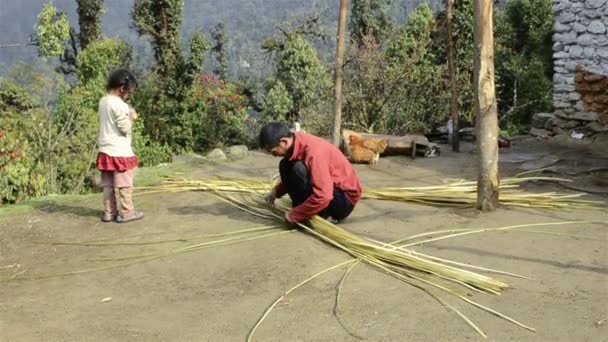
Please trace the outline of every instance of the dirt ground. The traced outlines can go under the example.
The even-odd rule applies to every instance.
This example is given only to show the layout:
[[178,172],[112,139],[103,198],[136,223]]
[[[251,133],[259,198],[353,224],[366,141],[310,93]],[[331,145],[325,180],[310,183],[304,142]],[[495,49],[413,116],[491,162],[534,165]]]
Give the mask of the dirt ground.
[[[265,309],[283,292],[317,272],[349,259],[345,254],[304,233],[297,232],[236,245],[197,251],[115,269],[49,279],[0,282],[0,341],[242,341]],[[608,224],[584,224],[534,228],[538,230],[580,235],[590,239],[521,232],[486,233],[442,241],[415,249],[435,256],[526,275],[534,280],[496,276],[514,286],[501,296],[474,294],[474,299],[537,329],[535,334],[457,300],[449,300],[485,330],[489,341],[608,341]],[[137,235],[129,241],[161,240],[261,226],[269,223],[242,212],[205,193],[152,194],[136,198],[137,206],[147,214],[145,220],[124,225],[100,223],[100,196],[88,197],[65,204],[47,204],[27,213],[0,218],[0,279],[58,273],[105,265],[88,260],[103,257],[122,257],[190,245],[192,241],[153,245],[89,247],[77,246],[55,246],[39,242],[113,239]],[[336,270],[317,279],[283,299],[258,330],[255,341],[469,341],[484,340],[456,316],[424,293],[364,265],[354,270],[343,288],[338,318],[333,311],[337,284],[344,271]],[[565,212],[504,208],[483,215],[472,209],[439,208],[403,203],[363,200],[342,227],[379,240],[388,241],[422,232],[453,228],[496,227],[519,224],[579,220],[608,220],[608,210]],[[577,181],[571,184],[597,193],[589,198],[607,200],[606,153],[586,146],[543,144],[523,138],[502,154],[501,175],[509,176],[553,156],[562,159],[553,163],[553,174],[568,174]],[[406,157],[382,158],[378,166],[355,166],[365,187],[438,184],[449,179],[476,177],[475,153],[470,145],[456,155],[443,146],[441,157],[412,160]],[[275,173],[279,160],[253,151],[243,159],[217,163],[185,158],[188,177],[232,176],[268,179]],[[529,191],[570,191],[554,184],[528,184]]]

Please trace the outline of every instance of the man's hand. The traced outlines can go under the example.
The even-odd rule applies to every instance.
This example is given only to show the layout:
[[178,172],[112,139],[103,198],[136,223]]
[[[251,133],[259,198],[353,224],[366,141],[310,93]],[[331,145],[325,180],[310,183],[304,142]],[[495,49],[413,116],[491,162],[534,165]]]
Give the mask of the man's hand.
[[295,224],[296,222],[293,221],[290,217],[290,211],[286,213],[285,216],[286,221],[291,224]]
[[276,198],[276,194],[274,190],[272,190],[267,196],[266,194],[265,200],[267,205],[271,207],[274,207]]

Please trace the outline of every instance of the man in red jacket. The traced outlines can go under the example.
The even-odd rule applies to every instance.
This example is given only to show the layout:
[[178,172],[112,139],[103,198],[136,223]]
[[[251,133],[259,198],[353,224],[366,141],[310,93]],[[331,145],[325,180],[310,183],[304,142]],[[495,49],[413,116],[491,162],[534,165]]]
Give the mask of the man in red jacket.
[[281,181],[267,196],[266,200],[269,205],[273,207],[275,199],[288,194],[292,201],[293,209],[287,213],[286,218],[290,223],[301,222],[317,214],[325,219],[330,218],[334,221],[339,221],[345,218],[350,214],[361,197],[362,189],[358,178],[352,166],[338,148],[323,139],[309,134],[291,132],[288,127],[280,123],[269,123],[261,129],[259,137],[261,147],[276,157],[283,157],[279,166]]

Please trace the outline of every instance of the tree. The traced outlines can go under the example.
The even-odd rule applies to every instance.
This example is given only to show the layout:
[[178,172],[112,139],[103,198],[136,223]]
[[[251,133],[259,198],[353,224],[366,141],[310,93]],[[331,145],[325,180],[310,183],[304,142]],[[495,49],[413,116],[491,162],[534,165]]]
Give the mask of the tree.
[[[297,29],[295,32],[282,31],[284,36],[282,40],[274,39],[270,39],[266,41],[264,46],[266,50],[275,52],[275,69],[273,82],[280,81],[287,91],[291,99],[292,107],[285,117],[287,121],[301,121],[303,112],[309,109],[323,94],[329,87],[331,82],[325,69],[320,61],[316,51],[312,46]],[[265,101],[266,104],[275,101]],[[282,94],[277,91],[276,94]]]
[[94,83],[103,91],[107,75],[114,69],[121,67],[127,68],[131,61],[132,52],[130,47],[125,41],[110,39],[106,39],[92,42],[88,47],[79,54],[76,64],[77,68],[77,75],[81,84],[85,85]]
[[178,69],[183,63],[183,59],[180,47],[180,31],[182,20],[183,4],[183,0],[135,0],[132,13],[135,28],[140,35],[147,35],[151,37],[153,41],[154,56],[156,61],[156,72],[162,77],[167,78],[171,78],[176,76]]
[[77,8],[80,31],[79,36],[80,48],[83,50],[87,48],[89,44],[97,40],[101,39],[102,35],[101,24],[101,15],[103,11],[104,4],[104,0],[77,0],[78,8]]
[[54,57],[61,56],[65,50],[64,45],[70,36],[70,27],[66,14],[58,13],[56,8],[50,3],[43,7],[42,11],[38,14],[38,22],[36,27],[38,51],[39,56],[44,57]]
[[80,30],[80,34],[77,35],[74,28],[70,26],[65,14],[57,12],[57,9],[50,3],[45,6],[38,16],[38,22],[36,28],[37,37],[35,43],[39,48],[39,55],[43,57],[59,57],[61,62],[57,69],[64,74],[70,74],[76,72],[76,65],[79,53],[95,41],[101,39],[101,15],[103,11],[103,0],[77,0]]
[[483,211],[491,211],[496,209],[499,204],[498,144],[498,120],[494,78],[494,59],[493,20],[493,1],[475,0],[474,15],[475,20],[474,31],[475,51],[474,68],[475,90],[475,99],[477,119],[477,144],[479,155],[478,161],[477,208]]
[[434,24],[431,10],[425,3],[409,14],[408,22],[388,38],[384,45],[380,45],[371,34],[364,38],[362,46],[351,46],[348,65],[345,69],[345,115],[344,126],[369,132],[396,134],[427,133],[440,122],[444,122],[448,101],[443,75],[447,74],[445,61],[436,64],[436,58],[431,49],[431,30]]
[[214,42],[214,46],[210,49],[216,54],[216,59],[218,64],[215,72],[219,75],[222,80],[226,80],[228,71],[227,58],[227,49],[228,39],[225,33],[224,27],[224,23],[218,23],[213,29],[211,33],[212,38]]
[[447,29],[448,39],[448,53],[447,57],[450,82],[450,110],[452,122],[452,147],[453,151],[458,152],[459,150],[459,117],[457,99],[458,96],[457,91],[457,80],[455,58],[455,52],[453,32],[453,10],[454,0],[446,0]]
[[340,11],[337,38],[336,58],[335,75],[335,111],[334,120],[333,143],[336,147],[339,147],[341,139],[341,128],[342,106],[342,102],[343,96],[342,92],[343,78],[343,64],[345,45],[346,18],[347,14],[347,0],[340,0]]
[[387,13],[387,10],[390,0],[353,0],[352,5],[351,30],[351,39],[360,47],[363,43],[364,37],[370,34],[374,37],[377,42],[382,43],[391,29],[392,24],[390,17]]

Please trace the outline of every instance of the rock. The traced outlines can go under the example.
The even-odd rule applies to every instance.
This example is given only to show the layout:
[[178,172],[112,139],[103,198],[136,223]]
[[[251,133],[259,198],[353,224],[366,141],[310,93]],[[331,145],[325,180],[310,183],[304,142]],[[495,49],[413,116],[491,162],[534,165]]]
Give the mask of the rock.
[[598,18],[598,14],[597,10],[587,9],[583,9],[578,15],[579,18],[588,18],[588,21],[583,23],[588,26],[591,21],[592,20]]
[[558,12],[571,7],[573,5],[569,2],[571,1],[560,1],[558,2],[554,1],[552,8],[554,12]]
[[584,126],[588,129],[596,133],[608,132],[608,126],[602,125],[597,122],[592,122]]
[[549,119],[545,122],[545,126],[541,128],[543,129],[551,131],[553,129],[554,125],[553,123],[556,118],[555,115],[554,117]]
[[553,78],[553,83],[556,84],[561,84],[566,83],[566,81],[568,77],[564,75],[558,73],[554,73]]
[[576,101],[580,99],[581,97],[581,95],[579,93],[573,92],[567,96],[567,100],[570,101]]
[[553,44],[553,48],[552,46],[554,52],[556,52],[563,51],[564,47],[563,43],[557,42]]
[[554,135],[567,135],[567,131],[563,129],[556,126],[556,127],[553,128],[552,131]]
[[564,51],[561,51],[553,54],[553,58],[557,60],[562,59],[567,59],[570,55],[569,53]]
[[555,25],[553,25],[553,32],[566,32],[571,30],[573,28],[569,26],[571,25],[565,24],[563,24],[556,20]]
[[597,34],[604,34],[606,31],[606,27],[602,22],[601,20],[595,20],[591,22],[587,28],[587,29],[590,33]]
[[554,59],[553,65],[554,63],[554,65],[562,67],[566,65],[567,59]]
[[560,33],[569,31],[572,29],[570,25],[566,24],[563,24],[558,21],[556,21],[554,25],[554,32]]
[[583,53],[584,57],[588,59],[593,58],[594,55],[596,50],[592,47],[585,47]]
[[[603,59],[608,59],[608,48],[600,48],[596,50],[595,53],[594,57],[605,58]],[[587,57],[590,58],[592,57]]]
[[569,60],[566,64],[565,66],[566,70],[567,70],[571,72],[575,71],[576,67],[579,63],[579,61],[573,60]]
[[607,77],[608,76],[596,74],[589,74],[584,76],[584,80],[588,82],[594,82],[599,81]]
[[208,153],[206,157],[209,159],[216,160],[227,160],[227,158],[223,151],[221,149],[217,148],[215,148],[209,153]]
[[540,138],[545,139],[551,136],[551,132],[544,129],[540,129],[532,127],[529,133],[532,136]]
[[582,24],[578,22],[575,22],[572,26],[574,30],[578,33],[582,33],[587,31],[587,26]]
[[595,40],[595,44],[599,46],[608,46],[608,37],[607,37],[604,35],[599,35],[601,36],[596,36]]
[[568,44],[573,43],[577,41],[577,36],[576,32],[570,31],[571,32],[563,33],[558,33],[554,35],[554,41],[556,42],[560,42],[564,44]]
[[595,101],[602,104],[608,105],[608,94],[604,95],[599,95],[595,97]]
[[579,122],[575,120],[570,120],[570,116],[560,115],[560,117],[555,117],[552,122],[553,126],[565,129],[575,128],[575,127],[579,126]]
[[563,74],[567,72],[567,70],[563,67],[558,66],[554,66],[554,73],[559,74]]
[[555,108],[567,108],[571,106],[570,104],[566,102],[558,101],[559,102],[555,102],[554,105]]
[[531,121],[532,127],[533,127],[541,129],[544,129],[547,121],[555,117],[555,115],[550,113],[537,113],[532,116],[532,123]]
[[[570,117],[570,115],[563,110],[561,108],[560,110],[556,110],[555,113],[556,119],[559,120],[560,118],[565,119],[569,119]],[[555,122],[554,120],[554,125],[557,124],[556,120]]]
[[575,37],[576,42],[580,45],[585,46],[593,45],[594,43],[594,39],[593,35],[589,34],[583,34],[576,38]]
[[577,45],[574,45],[573,47],[572,45],[568,51],[569,56],[575,58],[582,58],[583,56],[583,48]]
[[570,12],[562,12],[561,15],[560,13],[556,19],[556,21],[557,21],[563,24],[565,24],[574,21],[576,18],[575,14]]
[[569,77],[567,77],[566,80],[566,84],[573,85],[575,84],[575,80],[573,76]]
[[582,121],[597,121],[598,119],[598,114],[594,112],[576,112],[570,117],[573,119],[579,120]]
[[231,157],[242,157],[248,154],[248,150],[247,146],[243,145],[233,145],[235,146],[230,146],[227,150],[227,154]]
[[606,0],[587,0],[583,3],[585,3],[585,7],[591,9],[601,8],[606,2]]
[[562,92],[566,92],[568,93],[572,92],[576,90],[576,87],[573,85],[563,84],[559,84],[554,86],[554,92],[558,92],[558,93]]
[[574,107],[575,109],[579,111],[583,111],[584,109],[584,105],[583,101],[579,100],[580,101],[577,101]]
[[571,114],[575,112],[575,109],[573,108],[565,108],[564,107],[563,112],[567,114]]

